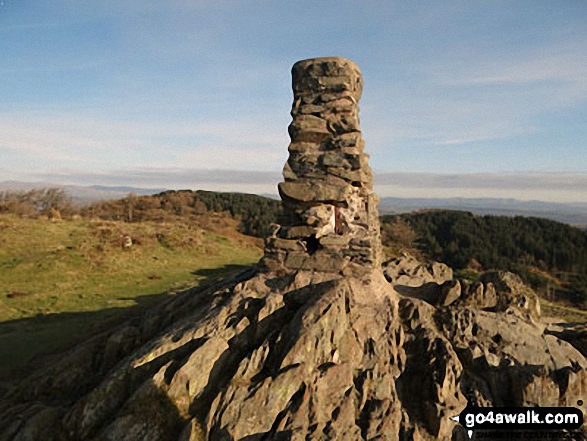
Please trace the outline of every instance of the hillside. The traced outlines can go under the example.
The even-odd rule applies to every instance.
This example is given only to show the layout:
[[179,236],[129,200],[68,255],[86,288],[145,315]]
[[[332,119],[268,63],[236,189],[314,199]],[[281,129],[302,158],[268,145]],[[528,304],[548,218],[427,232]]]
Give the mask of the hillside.
[[[388,252],[395,256],[398,249],[408,250],[419,257],[442,261],[459,270],[472,270],[478,265],[485,269],[497,268],[513,271],[519,274],[538,291],[548,298],[565,300],[576,306],[581,306],[586,297],[587,251],[585,231],[554,221],[534,217],[481,215],[451,210],[431,210],[413,214],[382,216],[383,239]],[[79,209],[77,213],[87,219],[100,219],[134,223],[143,221],[178,222],[196,226],[223,236],[233,236],[236,231],[257,238],[256,245],[261,246],[260,238],[266,237],[273,223],[279,223],[282,213],[280,201],[252,194],[181,190],[141,196],[131,194],[122,199],[101,202]],[[41,204],[37,201],[34,207],[19,208],[21,213],[33,213],[41,208],[48,213],[53,206],[43,200]],[[62,211],[71,215],[76,211],[68,204]],[[45,189],[41,196],[51,192]]]
[[147,221],[132,223],[102,220],[74,220],[52,221],[41,218],[35,219],[20,218],[13,215],[0,215],[0,361],[0,377],[12,368],[19,366],[38,353],[54,351],[120,321],[122,318],[142,313],[146,307],[162,300],[173,293],[226,275],[241,267],[255,263],[260,257],[260,249],[256,243],[234,231],[238,223],[224,219],[221,225],[224,230],[231,231],[229,238],[184,222],[159,222]]
[[411,238],[410,242],[403,245],[414,247],[429,258],[443,262],[456,269],[473,271],[477,269],[500,269],[513,271],[521,275],[525,281],[545,297],[554,298],[582,308],[587,307],[587,234],[579,229],[557,222],[538,218],[495,216],[478,216],[467,212],[434,210],[418,213],[383,217],[383,230],[401,227],[410,231],[404,238]]
[[[392,256],[397,248],[408,249],[417,256],[441,261],[458,270],[472,270],[477,265],[484,269],[502,269],[516,272],[546,298],[565,301],[570,305],[582,307],[587,295],[587,243],[585,231],[551,220],[521,216],[476,215],[468,212],[448,210],[431,210],[420,213],[381,217],[384,242]],[[279,223],[283,211],[278,200],[251,194],[182,190],[142,196],[130,195],[126,198],[98,203],[82,209],[81,213],[84,217],[131,222],[172,220],[190,223],[229,237],[235,229],[225,223],[236,222],[239,233],[259,238],[266,237],[272,223]],[[402,225],[396,222],[402,218]]]
[[270,224],[277,220],[281,212],[280,202],[272,199],[252,194],[184,190],[176,191],[170,190],[149,196],[137,196],[132,194],[125,198],[97,203],[82,209],[81,214],[86,217],[98,217],[104,219],[120,220],[131,222],[146,220],[160,221],[167,219],[186,219],[210,228],[210,215],[217,219],[222,216],[235,219],[239,222],[237,229],[244,234],[256,237],[266,237]]

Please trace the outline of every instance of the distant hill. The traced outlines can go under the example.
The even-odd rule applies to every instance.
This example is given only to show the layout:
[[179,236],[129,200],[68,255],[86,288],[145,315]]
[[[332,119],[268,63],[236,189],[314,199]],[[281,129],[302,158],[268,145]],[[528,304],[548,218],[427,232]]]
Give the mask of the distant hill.
[[481,198],[448,198],[444,199],[430,198],[404,198],[386,197],[381,199],[379,208],[382,214],[394,214],[407,213],[427,209],[441,209],[467,211],[480,215],[524,216],[529,217],[540,217],[587,228],[587,203],[560,203],[537,201],[524,201],[513,199]]
[[[382,236],[389,248],[412,248],[429,258],[443,262],[458,270],[477,266],[484,269],[502,269],[516,272],[536,289],[546,290],[550,279],[555,280],[560,293],[577,305],[587,300],[587,233],[577,228],[549,219],[519,216],[476,215],[470,212],[439,210],[430,210],[417,213],[382,216]],[[172,190],[149,196],[132,196],[120,200],[94,204],[90,208],[94,215],[108,219],[137,221],[144,220],[162,220],[174,216],[191,218],[200,223],[212,214],[228,216],[239,221],[238,230],[242,233],[262,238],[268,234],[271,223],[279,222],[282,204],[276,200],[252,194],[181,190],[177,192]],[[399,217],[403,225],[396,224]]]
[[[560,203],[537,201],[524,201],[513,199],[483,198],[409,198],[385,197],[380,200],[379,209],[381,214],[394,214],[407,213],[427,209],[443,209],[467,211],[480,215],[489,214],[493,215],[541,217],[576,226],[587,230],[587,203]],[[42,188],[62,188],[72,197],[73,201],[80,205],[88,205],[98,201],[103,201],[123,198],[132,193],[140,196],[157,194],[170,189],[164,188],[146,188],[127,186],[116,186],[94,185],[87,186],[58,184],[45,182],[2,181],[0,185],[0,191],[9,190],[28,190]],[[258,196],[270,199],[280,199],[276,194],[263,194]]]
[[133,193],[137,195],[149,195],[159,193],[166,190],[161,188],[143,188],[124,186],[104,186],[98,185],[88,186],[66,185],[39,181],[35,182],[4,181],[0,183],[0,191],[25,191],[42,188],[59,188],[65,190],[71,197],[74,202],[79,205],[88,205],[98,201],[102,201],[114,199],[120,199],[126,197],[129,193]]
[[126,186],[108,186],[95,185],[87,187],[79,187],[94,190],[98,192],[103,192],[122,193],[126,195],[133,193],[137,195],[150,195],[166,191],[166,189],[162,188],[142,188]]

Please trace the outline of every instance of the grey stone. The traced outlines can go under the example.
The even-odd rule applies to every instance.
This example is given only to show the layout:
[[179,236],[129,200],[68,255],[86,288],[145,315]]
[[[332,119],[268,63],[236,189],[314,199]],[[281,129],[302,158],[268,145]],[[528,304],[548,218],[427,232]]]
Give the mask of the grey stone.
[[[277,241],[267,243],[265,261],[275,257],[285,269],[309,269],[312,264],[315,271],[340,271],[341,265],[321,262],[314,253],[321,247],[339,251],[337,255],[331,254],[330,259],[356,260],[358,264],[377,269],[381,260],[381,250],[377,204],[378,200],[372,191],[373,175],[368,163],[368,155],[363,153],[364,143],[359,129],[358,104],[362,90],[362,79],[360,71],[356,65],[348,60],[336,58],[322,58],[301,61],[292,68],[294,99],[291,113],[293,120],[289,128],[292,142],[289,147],[289,158],[283,172],[285,182],[279,183],[279,191],[284,207],[284,219],[281,237],[302,239],[307,245],[306,258],[297,254],[288,259],[287,254],[294,251],[285,244],[281,249]],[[329,236],[346,238],[329,241]],[[357,240],[364,242],[357,246]]]
[[279,192],[282,197],[304,202],[318,201],[322,202],[335,201],[342,202],[346,199],[348,191],[346,187],[342,186],[330,185],[326,183],[302,181],[284,182],[279,185]]
[[288,251],[300,251],[302,252],[306,250],[304,243],[298,240],[292,240],[277,238],[272,238],[268,240],[267,245],[271,247]]

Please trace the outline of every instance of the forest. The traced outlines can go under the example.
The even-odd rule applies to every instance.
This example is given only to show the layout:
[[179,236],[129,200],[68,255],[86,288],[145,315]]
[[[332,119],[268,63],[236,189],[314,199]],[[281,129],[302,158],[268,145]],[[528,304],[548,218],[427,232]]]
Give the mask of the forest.
[[413,230],[415,246],[429,258],[443,262],[455,269],[502,269],[516,272],[536,289],[545,291],[553,278],[561,281],[568,297],[574,303],[584,303],[587,298],[587,233],[577,228],[554,221],[538,218],[518,216],[514,217],[485,215],[480,217],[467,212],[440,210],[433,210],[416,213],[382,217],[382,231],[399,222],[406,223]]

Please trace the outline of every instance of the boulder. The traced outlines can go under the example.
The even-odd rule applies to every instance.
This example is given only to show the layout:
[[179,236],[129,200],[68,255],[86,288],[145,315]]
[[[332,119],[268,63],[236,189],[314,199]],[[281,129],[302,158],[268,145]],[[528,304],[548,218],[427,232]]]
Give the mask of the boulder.
[[383,268],[386,279],[394,285],[401,285],[413,287],[417,287],[431,282],[440,284],[453,279],[453,271],[446,265],[441,263],[435,262],[422,263],[413,257],[409,256],[402,256],[402,257],[391,259],[383,264]]

